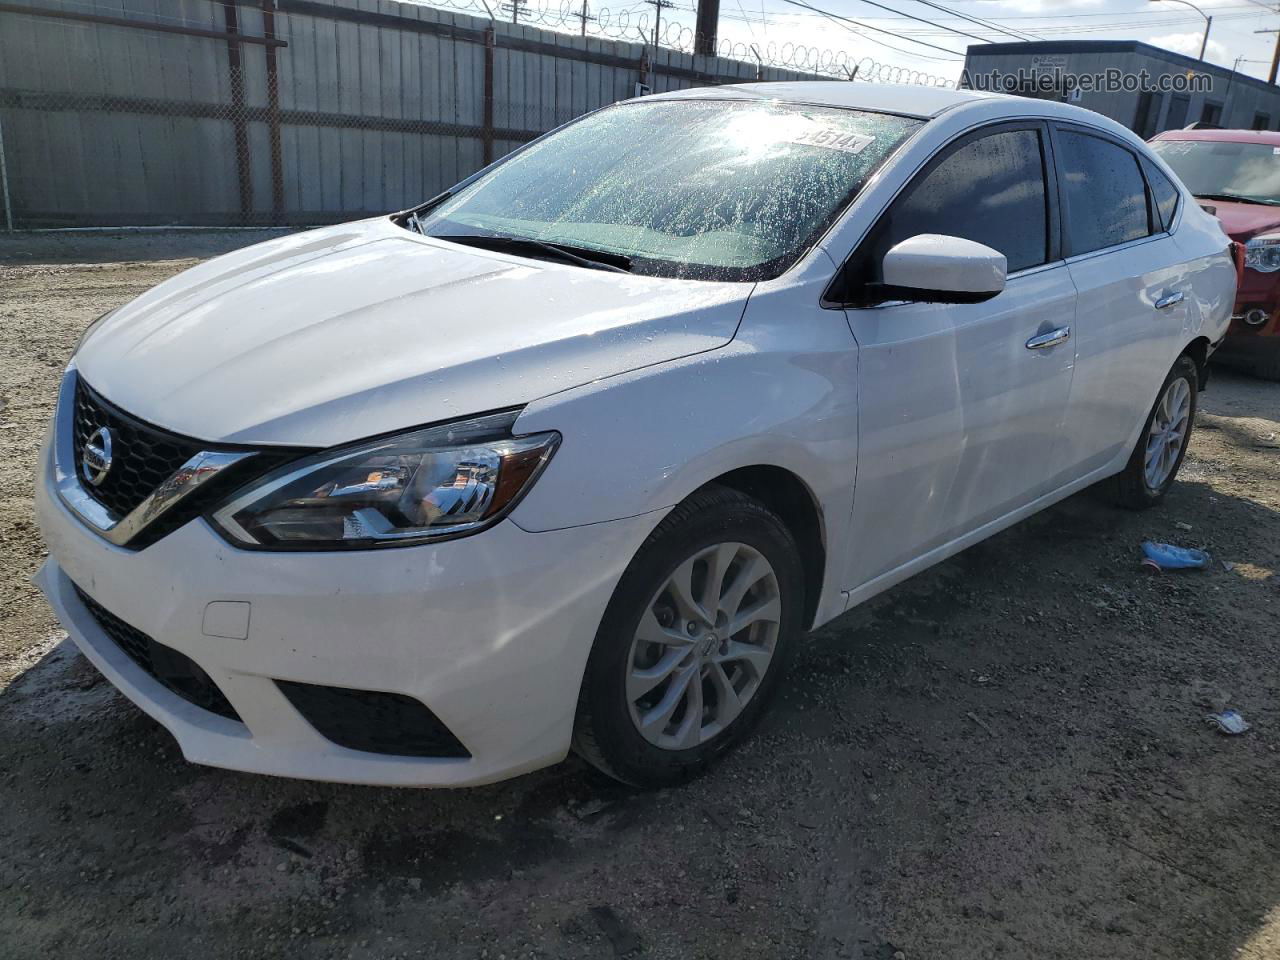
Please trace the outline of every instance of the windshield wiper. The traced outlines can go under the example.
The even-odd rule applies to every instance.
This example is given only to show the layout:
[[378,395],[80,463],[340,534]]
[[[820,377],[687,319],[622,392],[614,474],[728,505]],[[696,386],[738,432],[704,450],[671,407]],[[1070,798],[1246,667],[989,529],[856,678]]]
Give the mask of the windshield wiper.
[[587,268],[626,273],[630,272],[630,258],[622,255],[569,245],[528,238],[502,235],[432,235],[436,239],[498,251],[541,255]]
[[1249,203],[1263,205],[1280,205],[1280,199],[1271,199],[1226,193],[1218,194],[1196,194],[1196,199],[1212,200]]
[[406,212],[399,224],[406,228],[411,229],[420,234],[427,235],[421,217],[453,196],[453,191],[445,191]]

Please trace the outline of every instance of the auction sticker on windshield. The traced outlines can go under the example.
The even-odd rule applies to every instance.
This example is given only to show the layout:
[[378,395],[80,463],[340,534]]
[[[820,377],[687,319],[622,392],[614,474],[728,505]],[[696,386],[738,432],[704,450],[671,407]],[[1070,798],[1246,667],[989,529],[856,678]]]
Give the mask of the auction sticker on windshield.
[[787,138],[788,142],[800,145],[813,146],[836,150],[851,154],[857,154],[875,141],[874,137],[831,128],[818,127],[810,129]]

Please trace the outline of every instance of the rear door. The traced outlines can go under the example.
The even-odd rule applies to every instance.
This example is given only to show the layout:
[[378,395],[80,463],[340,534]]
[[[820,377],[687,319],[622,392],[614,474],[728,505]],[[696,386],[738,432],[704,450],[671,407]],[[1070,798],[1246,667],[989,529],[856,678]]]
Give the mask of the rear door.
[[1056,484],[1068,483],[1127,455],[1185,338],[1190,293],[1183,265],[1184,257],[1166,227],[1165,217],[1172,223],[1177,207],[1156,202],[1147,186],[1147,175],[1136,153],[1123,143],[1090,128],[1055,123],[1053,137],[1062,206],[1064,254],[1079,299],[1074,334],[1077,365]]
[[1035,499],[1046,490],[1071,389],[1075,290],[1058,250],[1057,214],[1046,125],[1033,122],[999,124],[968,134],[942,149],[893,201],[847,263],[842,275],[847,300],[867,281],[875,281],[886,250],[915,234],[946,234],[981,242],[1006,254],[1009,273],[1005,291],[985,303],[956,305],[903,302],[845,310],[859,347],[859,458],[846,582],[856,587],[913,562]]

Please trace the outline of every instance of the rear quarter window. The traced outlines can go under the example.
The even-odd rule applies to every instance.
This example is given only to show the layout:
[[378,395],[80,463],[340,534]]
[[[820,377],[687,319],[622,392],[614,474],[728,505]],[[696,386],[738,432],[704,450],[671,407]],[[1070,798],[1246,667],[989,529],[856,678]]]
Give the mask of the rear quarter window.
[[1163,230],[1171,230],[1176,213],[1180,194],[1176,186],[1153,163],[1145,162],[1144,167],[1160,221]]

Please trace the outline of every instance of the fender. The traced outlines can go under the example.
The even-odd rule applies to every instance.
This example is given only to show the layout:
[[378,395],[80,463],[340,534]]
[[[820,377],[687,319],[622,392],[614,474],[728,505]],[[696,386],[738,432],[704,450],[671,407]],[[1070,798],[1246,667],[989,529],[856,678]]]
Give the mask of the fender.
[[[821,309],[818,300],[833,268],[828,258],[818,257],[803,276],[762,284],[752,293],[736,338],[722,348],[636,370],[542,398],[528,405],[516,423],[516,433],[560,430],[564,439],[546,471],[511,516],[526,531],[547,531],[670,509],[703,485],[732,470],[759,465],[778,466],[794,474],[809,488],[820,510],[828,558],[818,608],[819,623],[841,612],[844,600],[840,589],[856,473],[858,441],[858,350],[842,311]],[[588,444],[579,437],[608,438]],[[813,305],[795,312],[796,301]],[[807,288],[797,298],[795,286]]]

